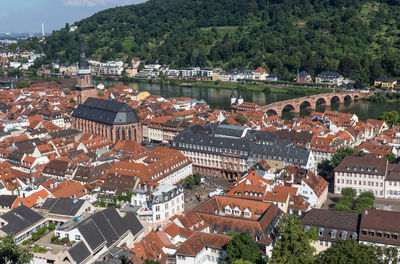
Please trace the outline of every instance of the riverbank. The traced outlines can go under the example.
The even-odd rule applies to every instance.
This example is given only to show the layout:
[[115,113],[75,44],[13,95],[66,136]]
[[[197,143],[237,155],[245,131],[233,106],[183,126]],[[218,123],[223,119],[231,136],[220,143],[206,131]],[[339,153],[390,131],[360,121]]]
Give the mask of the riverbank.
[[184,84],[191,87],[185,87],[188,89],[202,88],[225,89],[229,89],[243,91],[250,91],[282,93],[288,93],[296,95],[309,95],[332,92],[332,89],[328,88],[324,89],[318,88],[314,88],[310,86],[299,86],[277,87],[266,84],[260,84],[244,82],[238,83],[229,82],[213,81],[188,80],[168,79],[142,79],[122,77],[123,78],[115,78],[95,76],[96,81],[118,81],[124,83],[152,83],[157,84],[176,85],[180,85]]

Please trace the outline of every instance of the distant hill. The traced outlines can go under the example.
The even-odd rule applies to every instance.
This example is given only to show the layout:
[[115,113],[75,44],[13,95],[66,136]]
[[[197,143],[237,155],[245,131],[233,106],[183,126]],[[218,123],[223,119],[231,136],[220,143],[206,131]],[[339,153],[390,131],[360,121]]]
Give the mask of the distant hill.
[[207,66],[222,67],[226,69],[263,67],[285,79],[290,79],[299,70],[305,70],[314,75],[323,70],[338,71],[357,80],[371,82],[376,78],[384,75],[393,78],[400,77],[400,0],[379,0],[375,1],[363,0],[150,0],[146,3],[108,9],[75,23],[77,30],[70,32],[68,25],[50,36],[43,48],[49,59],[58,59],[62,62],[77,62],[80,43],[84,41],[87,53],[90,57],[106,61],[118,58],[128,61],[133,57],[139,57],[149,63],[169,64],[175,68],[190,66]]

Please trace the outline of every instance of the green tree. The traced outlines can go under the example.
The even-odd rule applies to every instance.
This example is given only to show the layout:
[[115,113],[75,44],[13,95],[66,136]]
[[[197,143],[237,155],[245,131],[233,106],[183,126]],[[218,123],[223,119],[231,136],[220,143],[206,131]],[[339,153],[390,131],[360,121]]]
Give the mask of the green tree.
[[322,252],[316,257],[315,264],[336,264],[340,263],[353,264],[374,264],[379,263],[378,259],[375,254],[375,247],[371,246],[360,243],[353,239],[347,239],[345,240],[341,240],[326,250]]
[[193,176],[195,185],[197,185],[201,183],[201,178],[203,177],[199,174],[201,173],[195,173]]
[[353,209],[354,201],[354,197],[348,196],[341,196],[339,199],[338,203],[336,204],[335,205],[333,209],[337,211],[345,211],[349,212]]
[[395,154],[391,152],[390,153],[386,155],[386,159],[387,158],[389,163],[393,163],[396,159],[397,158]]
[[341,192],[341,193],[343,196],[347,196],[353,198],[356,196],[356,190],[350,187],[346,188],[343,188]]
[[330,160],[326,159],[325,159],[320,162],[319,162],[317,166],[319,174],[320,175],[325,179],[329,181],[330,180],[332,179],[333,175],[332,175],[334,168]]
[[354,149],[349,147],[344,147],[346,148],[341,148],[333,155],[331,159],[331,163],[333,167],[337,167],[340,163],[346,156],[350,156],[354,154]]
[[16,244],[12,235],[8,234],[0,239],[0,264],[12,263],[13,264],[23,264],[28,263],[32,260],[33,256],[27,249],[24,249],[17,245]]
[[255,243],[248,233],[243,232],[241,233],[234,233],[232,240],[228,243],[227,248],[227,252],[229,261],[231,262],[239,260],[239,259],[243,261],[247,261],[251,263],[258,263],[262,260],[261,256],[261,252],[259,248]]
[[313,263],[315,248],[311,246],[310,242],[316,240],[317,240],[317,232],[315,228],[311,228],[309,231],[305,231],[302,226],[300,220],[296,217],[288,216],[284,221],[279,230],[280,238],[272,252],[271,264],[277,264],[286,263],[290,264],[303,263],[301,264]]
[[379,117],[380,120],[384,120],[387,124],[390,127],[399,123],[399,113],[396,111],[392,111],[390,112],[385,112],[381,115]]

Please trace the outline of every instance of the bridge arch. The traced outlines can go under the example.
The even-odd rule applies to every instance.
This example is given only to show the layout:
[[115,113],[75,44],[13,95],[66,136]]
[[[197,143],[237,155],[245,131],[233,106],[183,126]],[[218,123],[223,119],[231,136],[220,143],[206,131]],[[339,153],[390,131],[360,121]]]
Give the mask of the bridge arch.
[[307,100],[303,101],[300,105],[300,109],[307,108],[311,108],[312,106],[311,102]]
[[322,97],[316,100],[316,104],[315,107],[319,106],[317,105],[322,105],[327,104],[327,102],[325,98]]
[[348,101],[352,100],[352,99],[351,95],[345,95],[344,97],[344,101]]
[[281,115],[283,112],[291,112],[296,111],[296,108],[291,104],[286,104],[282,109],[282,111]]
[[268,109],[266,112],[267,116],[269,116],[278,115],[277,111],[274,109]]
[[359,99],[359,95],[357,94],[355,94],[353,100],[358,100]]
[[340,103],[341,102],[340,97],[335,95],[336,96],[331,97],[331,100],[330,98],[331,103]]

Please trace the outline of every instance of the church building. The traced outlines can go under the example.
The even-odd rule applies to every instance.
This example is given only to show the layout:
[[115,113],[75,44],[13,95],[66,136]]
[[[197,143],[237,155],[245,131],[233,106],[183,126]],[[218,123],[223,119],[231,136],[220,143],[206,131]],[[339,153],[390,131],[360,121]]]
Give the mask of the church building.
[[72,124],[74,128],[81,130],[86,133],[103,136],[115,142],[119,140],[133,140],[140,143],[142,140],[142,130],[139,122],[139,118],[131,107],[124,103],[89,97],[84,103],[79,105],[72,115]]
[[133,140],[137,142],[142,142],[142,131],[139,119],[135,112],[130,106],[125,103],[97,98],[97,91],[92,81],[91,69],[82,46],[80,58],[77,69],[77,86],[76,86],[78,101],[79,105],[72,114],[72,125],[74,128],[90,134],[103,136],[115,142],[119,140]]
[[93,82],[92,77],[92,70],[90,66],[88,61],[87,61],[83,46],[83,44],[81,47],[79,63],[78,63],[76,71],[77,81],[76,89],[77,93],[78,103],[79,104],[83,103],[89,97],[96,97],[97,95],[97,91]]

